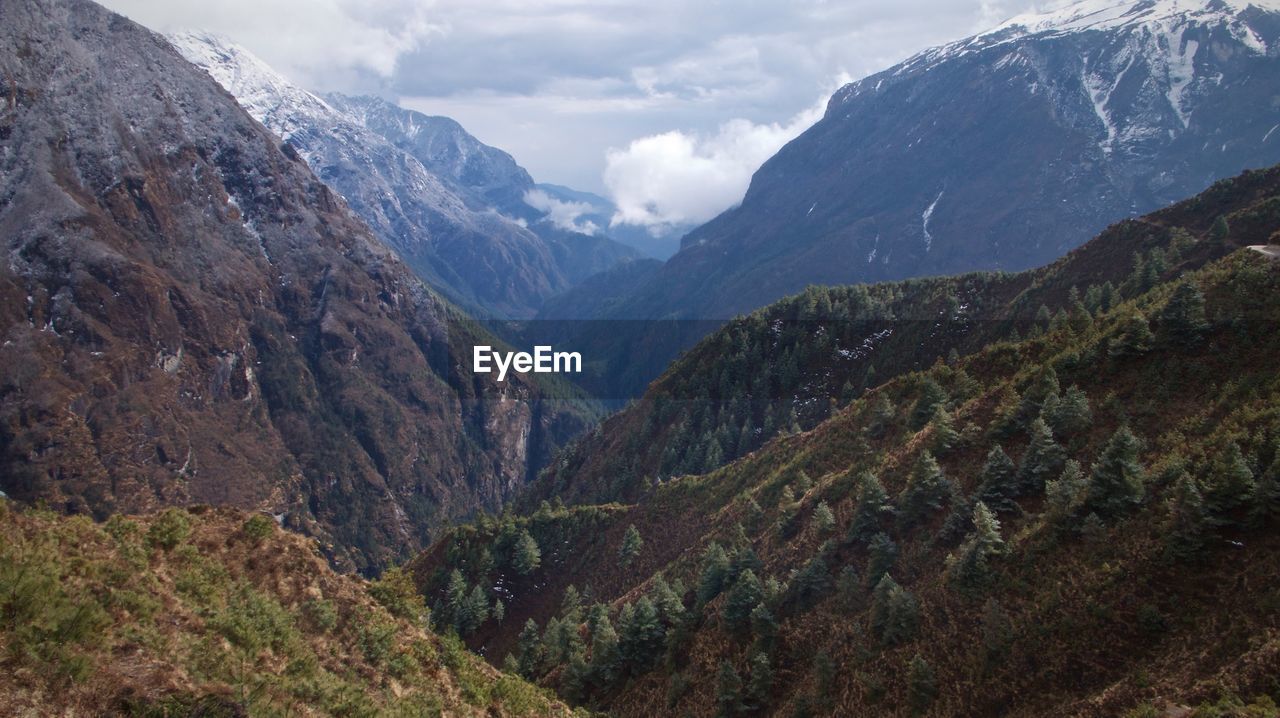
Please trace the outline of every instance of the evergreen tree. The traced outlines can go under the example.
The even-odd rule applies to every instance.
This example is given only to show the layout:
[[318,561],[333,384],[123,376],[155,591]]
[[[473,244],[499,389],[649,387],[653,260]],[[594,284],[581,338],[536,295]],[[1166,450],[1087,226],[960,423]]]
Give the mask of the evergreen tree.
[[488,619],[489,605],[487,597],[483,588],[478,583],[472,589],[467,598],[459,623],[459,633],[465,636],[473,632]]
[[1093,467],[1086,502],[1088,509],[1102,516],[1113,516],[1129,510],[1141,502],[1144,494],[1144,471],[1138,460],[1139,452],[1139,439],[1125,426],[1121,426],[1110,439]]
[[505,619],[506,609],[505,605],[500,599],[496,599],[492,608],[492,616],[496,622],[501,625]]
[[1280,522],[1280,452],[1277,452],[1277,457],[1255,484],[1249,496],[1248,503],[1249,507],[1248,526],[1255,528],[1260,528],[1266,526],[1273,526]]
[[717,718],[728,718],[739,714],[742,709],[742,701],[741,697],[742,685],[741,679],[731,663],[727,660],[722,662],[717,675]]
[[1018,487],[1017,473],[1014,463],[1001,446],[997,444],[989,451],[980,476],[980,482],[976,494],[977,498],[996,510],[1001,511],[1016,509],[1013,499],[1019,494]]
[[763,586],[752,570],[748,569],[741,574],[727,593],[722,612],[722,617],[727,629],[731,632],[740,635],[745,635],[750,626],[751,611],[762,601],[764,594]]
[[725,580],[726,585],[731,584],[744,571],[750,569],[758,575],[763,571],[764,565],[755,552],[744,532],[740,537],[735,538],[735,543],[739,546],[735,550],[730,565],[729,572]]
[[444,611],[439,612],[443,614],[442,618],[457,632],[463,633],[462,626],[467,608],[468,598],[468,590],[466,582],[461,572],[456,568],[451,571],[445,592]]
[[658,574],[653,580],[650,595],[661,620],[668,626],[674,625],[684,617],[685,609],[681,596],[683,585],[681,591],[677,591],[667,582],[662,574]]
[[624,568],[628,567],[635,558],[639,556],[643,547],[643,539],[634,524],[628,526],[623,538],[619,553],[620,566]]
[[872,631],[884,645],[894,645],[912,639],[918,626],[919,614],[918,604],[914,596],[895,582],[889,574],[882,578],[873,591],[870,612],[870,619]]
[[917,431],[925,427],[933,418],[935,413],[944,406],[948,398],[944,389],[933,378],[926,378],[921,387],[921,393],[911,412],[910,428]]
[[950,485],[938,464],[930,452],[924,450],[917,460],[899,501],[901,512],[899,516],[902,526],[908,528],[915,525],[926,517],[933,511],[940,509],[949,495]]
[[527,530],[522,530],[513,548],[512,566],[518,575],[528,575],[539,567],[541,559],[540,549],[536,541]]
[[517,664],[519,674],[531,680],[534,678],[542,659],[542,638],[537,624],[533,619],[529,619],[519,635],[518,640],[518,653]]
[[831,713],[834,706],[835,678],[835,665],[829,654],[823,649],[814,656],[813,673],[815,677],[815,704],[826,713]]
[[852,611],[860,607],[862,582],[854,566],[844,566],[836,580],[836,590],[842,605],[846,611]]
[[944,455],[956,446],[960,440],[960,434],[955,430],[953,420],[949,412],[944,408],[939,408],[931,421],[932,430],[931,449],[934,454],[939,456]]
[[750,677],[745,690],[744,699],[744,707],[747,712],[752,713],[760,712],[769,704],[773,683],[773,673],[768,656],[765,652],[757,652],[752,658],[750,664]]
[[794,577],[788,586],[787,593],[787,604],[797,610],[806,610],[818,602],[830,584],[829,571],[824,552],[820,551],[817,555],[813,556]]
[[990,578],[990,559],[1003,553],[1006,547],[1000,533],[1000,525],[994,514],[986,505],[980,501],[975,504],[973,515],[974,531],[960,547],[956,553],[948,557],[947,564],[948,580],[955,586],[963,591],[975,590],[984,587]]
[[1184,472],[1174,485],[1169,505],[1169,518],[1165,533],[1165,556],[1175,561],[1184,561],[1196,557],[1203,548],[1208,516],[1202,496],[1193,478]]
[[964,539],[973,530],[972,521],[973,503],[963,495],[959,488],[952,485],[948,503],[949,512],[935,539],[938,544],[946,546],[955,545]]
[[[666,633],[653,604],[647,597],[642,597],[635,604],[624,607],[624,613],[619,620],[619,648],[623,663],[631,668],[637,674],[647,670],[661,653]],[[628,613],[627,608],[633,609]]]
[[1069,436],[1088,429],[1092,424],[1092,416],[1087,397],[1077,386],[1072,385],[1050,411],[1046,402],[1046,409],[1043,413],[1043,417],[1055,434],[1062,436]]
[[908,687],[907,691],[908,705],[912,714],[917,716],[925,714],[936,698],[938,689],[934,671],[920,655],[916,654],[908,664]]
[[703,606],[719,595],[724,589],[730,566],[728,557],[723,548],[716,543],[711,543],[703,553],[703,566],[699,581],[697,592],[698,603]]
[[1061,523],[1075,514],[1087,496],[1089,484],[1078,461],[1068,459],[1062,473],[1058,479],[1047,482],[1045,504],[1049,520],[1055,523]]
[[895,418],[895,411],[888,398],[884,392],[877,392],[870,403],[870,415],[867,430],[868,436],[875,438],[883,437],[892,425]]
[[819,535],[825,535],[833,529],[835,522],[835,518],[833,513],[826,501],[820,501],[816,507],[813,514],[812,521],[815,532]]
[[1029,429],[1031,438],[1028,448],[1023,457],[1017,473],[1017,482],[1022,492],[1037,493],[1043,491],[1047,481],[1060,472],[1066,459],[1065,452],[1056,442],[1048,425],[1042,418],[1036,418]]
[[1203,294],[1194,283],[1187,281],[1179,284],[1161,314],[1160,328],[1162,337],[1171,343],[1187,345],[1193,345],[1200,342],[1209,326],[1205,313],[1205,299]]
[[610,685],[617,677],[620,663],[619,642],[618,635],[609,619],[608,608],[602,604],[598,604],[592,608],[589,616],[588,627],[591,637],[591,654],[590,669],[593,680],[600,686]]
[[1151,350],[1154,340],[1154,336],[1145,317],[1139,313],[1135,313],[1123,320],[1119,334],[1112,340],[1108,355],[1114,358],[1123,358],[1141,355]]
[[1056,372],[1050,367],[1041,372],[1025,391],[1019,403],[1016,416],[1017,427],[1025,427],[1042,413],[1044,403],[1052,396],[1058,396],[1060,392],[1060,385]]
[[1220,452],[1210,465],[1206,481],[1204,499],[1210,513],[1218,523],[1228,523],[1227,514],[1242,505],[1253,491],[1255,485],[1253,472],[1238,444],[1233,441],[1228,444],[1225,450]]
[[765,651],[771,649],[778,630],[778,625],[775,618],[763,601],[754,607],[750,615],[751,630],[756,639],[757,646]]
[[847,538],[851,543],[865,541],[881,531],[882,518],[892,515],[894,510],[884,486],[876,476],[868,471],[858,475],[858,487],[856,503]]
[[591,678],[591,670],[583,654],[579,651],[570,654],[564,671],[561,689],[566,697],[571,701],[579,702],[585,697],[587,685]]
[[875,586],[886,575],[892,570],[898,555],[898,547],[887,534],[879,533],[872,538],[869,545],[867,573],[866,578],[869,586]]
[[1219,215],[1214,222],[1210,230],[1209,235],[1210,239],[1216,242],[1220,242],[1226,239],[1230,233],[1230,228],[1227,220],[1224,215]]

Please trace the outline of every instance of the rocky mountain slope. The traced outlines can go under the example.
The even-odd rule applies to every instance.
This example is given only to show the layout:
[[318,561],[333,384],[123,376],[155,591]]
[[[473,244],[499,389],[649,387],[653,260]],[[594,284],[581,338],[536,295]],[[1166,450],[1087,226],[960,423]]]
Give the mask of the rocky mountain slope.
[[265,130],[204,72],[184,60],[166,40],[85,0],[15,0],[0,6],[0,228],[7,259],[0,269],[0,489],[12,497],[94,517],[198,502],[267,510],[289,527],[318,536],[342,568],[373,569],[426,543],[443,522],[503,504],[587,418],[552,388],[517,380],[500,384],[468,375],[470,341],[495,342],[426,288],[310,170],[293,148]]
[[429,612],[400,572],[371,583],[332,572],[313,542],[280,530],[265,515],[202,507],[131,518],[116,516],[104,524],[42,512],[21,512],[0,498],[0,578],[5,588],[0,599],[0,665],[0,710],[7,715],[256,716],[279,715],[326,716],[567,716],[571,711],[518,678],[495,671],[451,638],[440,638],[427,628]]
[[[1280,167],[1219,182],[1200,196],[1139,220],[1122,222],[1053,265],[1033,272],[812,291],[713,333],[650,390],[648,413],[604,425],[599,437],[558,464],[553,494],[568,491],[602,503],[564,508],[553,503],[453,530],[412,565],[425,595],[490,658],[560,691],[568,699],[623,715],[1272,716],[1280,699],[1276,578],[1279,574],[1280,384],[1272,362],[1280,319],[1280,262],[1244,246],[1280,241]],[[714,471],[651,481],[620,482],[612,456],[685,442],[726,406],[751,405],[750,368],[815,345],[835,358],[821,363],[815,351],[796,367],[798,386],[824,383],[844,356],[844,324],[871,306],[920,309],[900,321],[883,312],[887,328],[945,337],[919,352],[910,345],[874,344],[877,366],[922,366],[877,380],[811,430],[788,432]],[[476,617],[454,596],[471,586],[497,586],[507,609],[502,624]],[[794,313],[807,305],[826,309],[805,318],[792,339]],[[694,411],[673,430],[663,428],[691,404]]]
[[258,120],[297,151],[319,177],[344,198],[354,211],[432,287],[473,313],[486,318],[531,317],[545,299],[562,291],[636,253],[598,233],[589,234],[560,228],[524,200],[534,189],[533,179],[508,154],[479,142],[452,120],[405,110],[378,98],[319,97],[296,86],[246,50],[215,36],[199,32],[174,35],[169,39],[188,59],[206,70]]

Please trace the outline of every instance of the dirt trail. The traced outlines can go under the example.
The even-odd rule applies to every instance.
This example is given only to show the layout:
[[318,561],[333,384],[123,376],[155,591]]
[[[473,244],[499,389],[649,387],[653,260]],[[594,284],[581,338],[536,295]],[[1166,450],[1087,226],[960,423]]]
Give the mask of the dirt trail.
[[1248,247],[1249,249],[1264,255],[1273,260],[1280,259],[1280,245],[1253,245]]

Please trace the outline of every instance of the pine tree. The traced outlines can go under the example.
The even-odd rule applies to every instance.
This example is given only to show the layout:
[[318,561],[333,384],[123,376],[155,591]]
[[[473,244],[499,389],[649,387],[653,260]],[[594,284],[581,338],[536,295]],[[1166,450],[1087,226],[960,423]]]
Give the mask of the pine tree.
[[829,586],[830,582],[829,571],[824,552],[820,552],[808,561],[802,569],[796,573],[788,586],[787,593],[787,604],[797,610],[806,610],[818,602]]
[[1123,320],[1119,334],[1112,340],[1108,355],[1114,358],[1121,358],[1137,356],[1144,354],[1151,350],[1154,342],[1154,336],[1145,317],[1139,313],[1135,313]]
[[1041,372],[1025,391],[1019,403],[1016,418],[1017,427],[1025,427],[1042,413],[1045,401],[1052,396],[1060,395],[1060,385],[1056,372],[1050,367]]
[[1092,416],[1087,397],[1077,386],[1072,385],[1050,411],[1046,402],[1043,417],[1055,434],[1062,436],[1069,436],[1088,429],[1092,424]]
[[878,392],[870,402],[870,415],[867,430],[868,436],[875,438],[883,437],[891,426],[895,418],[895,411],[888,398],[884,392]]
[[768,656],[765,652],[757,652],[752,658],[750,664],[750,677],[745,690],[744,699],[744,707],[747,712],[752,713],[760,712],[769,704],[773,683],[773,673]]
[[620,663],[619,642],[618,635],[609,619],[608,608],[602,604],[596,604],[589,613],[588,628],[591,638],[591,656],[590,667],[593,680],[597,685],[604,686],[610,685],[617,677]]
[[441,618],[458,633],[463,633],[462,624],[465,619],[465,613],[467,609],[468,590],[466,582],[461,572],[456,568],[451,571],[445,592],[444,604]]
[[973,502],[966,498],[960,490],[953,485],[949,499],[949,512],[935,539],[938,544],[948,546],[957,544],[965,538],[972,530],[972,522]]
[[1280,452],[1277,452],[1277,457],[1262,475],[1255,484],[1249,496],[1248,502],[1249,508],[1248,525],[1253,528],[1261,528],[1267,526],[1273,526],[1280,522]]
[[932,667],[917,653],[908,664],[908,688],[907,692],[908,704],[912,714],[917,716],[925,714],[936,698],[938,689],[935,675]]
[[1219,215],[1215,220],[1209,232],[1209,238],[1216,242],[1220,242],[1226,239],[1230,233],[1230,228],[1227,220],[1224,215]]
[[1038,493],[1043,490],[1047,481],[1060,472],[1066,459],[1065,452],[1056,442],[1048,425],[1042,418],[1036,418],[1029,429],[1031,438],[1028,448],[1023,457],[1017,473],[1017,483],[1023,493]]
[[698,604],[704,605],[712,600],[720,594],[724,588],[730,569],[729,559],[723,548],[713,542],[703,553],[703,566],[699,581],[697,592]]
[[861,602],[862,581],[854,567],[850,565],[842,569],[836,581],[836,591],[844,610],[851,611],[857,609]]
[[1230,523],[1227,514],[1244,504],[1248,496],[1253,492],[1255,484],[1253,473],[1237,442],[1230,442],[1225,449],[1217,455],[1211,464],[1206,478],[1204,500],[1211,515],[1220,523]]
[[953,420],[949,412],[944,408],[939,408],[931,421],[932,430],[931,449],[934,454],[939,456],[944,455],[956,446],[960,440],[960,434],[955,430]]
[[518,640],[518,653],[517,662],[519,674],[529,679],[533,679],[542,661],[542,640],[538,625],[533,619],[529,619],[519,635]]
[[1169,518],[1165,533],[1165,556],[1175,561],[1184,561],[1195,558],[1203,548],[1208,516],[1203,499],[1194,479],[1190,475],[1183,473],[1174,485],[1169,505]]
[[637,674],[647,670],[661,653],[666,633],[653,604],[647,597],[642,597],[634,604],[627,604],[619,618],[619,649],[623,664],[629,667]]
[[1093,467],[1086,502],[1088,509],[1102,516],[1113,516],[1129,510],[1141,502],[1144,494],[1144,471],[1138,460],[1139,452],[1139,439],[1125,426],[1121,426],[1110,439]]
[[882,518],[892,515],[894,510],[884,486],[876,476],[868,471],[858,475],[858,490],[853,516],[848,533],[848,541],[852,543],[865,541],[881,531]]
[[472,589],[466,600],[459,627],[459,633],[465,636],[473,632],[488,619],[489,603],[483,587],[477,584]]
[[1205,299],[1203,294],[1194,283],[1187,281],[1179,284],[1161,314],[1160,328],[1162,336],[1171,343],[1186,345],[1194,345],[1200,342],[1209,326],[1205,313]]
[[522,530],[513,548],[512,566],[518,575],[528,575],[539,567],[541,559],[540,549],[536,541],[527,530]]
[[684,617],[685,609],[681,596],[683,589],[681,585],[681,591],[675,590],[665,579],[661,573],[654,577],[650,591],[651,598],[663,623],[669,626],[676,624]]
[[775,618],[765,603],[761,602],[754,607],[750,615],[750,622],[751,630],[756,639],[757,646],[766,651],[771,648],[778,631],[778,625]]
[[908,528],[915,525],[926,517],[933,511],[940,509],[949,495],[950,485],[938,464],[930,452],[924,450],[917,460],[899,501],[901,508],[899,518],[903,527]]
[[725,581],[726,585],[731,584],[744,571],[749,569],[760,575],[764,568],[764,564],[756,554],[744,532],[741,536],[735,537],[734,541],[737,546],[733,554]]
[[639,556],[643,547],[643,539],[634,524],[628,526],[623,538],[619,553],[620,566],[624,568],[628,567],[635,558]]
[[500,599],[496,599],[492,608],[492,616],[497,623],[501,625],[505,619],[506,611],[505,604]]
[[990,559],[1003,553],[1006,547],[1000,533],[1000,525],[994,514],[986,505],[979,501],[974,507],[973,518],[974,530],[957,551],[947,559],[947,568],[948,578],[952,585],[963,591],[975,590],[983,587],[988,583],[990,576]]
[[812,521],[813,526],[816,533],[821,536],[825,535],[833,529],[835,522],[835,518],[833,513],[826,501],[820,501],[816,507],[813,514]]
[[879,533],[874,536],[869,543],[868,562],[866,577],[869,586],[875,586],[881,579],[891,571],[897,559],[898,553],[898,547],[887,534]]
[[751,611],[762,601],[764,594],[763,586],[753,571],[748,569],[739,576],[727,593],[722,612],[722,617],[727,629],[731,632],[740,635],[745,635],[750,625]]
[[1079,461],[1067,460],[1062,473],[1058,479],[1047,482],[1045,504],[1049,520],[1055,523],[1061,523],[1073,516],[1086,498],[1089,486],[1088,480],[1084,476]]
[[722,662],[717,674],[717,710],[716,717],[721,718],[729,718],[739,714],[742,709],[742,702],[741,698],[742,684],[741,679],[731,663],[727,660]]
[[1014,463],[1001,446],[997,444],[989,451],[981,473],[979,486],[976,493],[976,497],[998,512],[1016,509],[1013,499],[1019,494],[1019,484]]
[[944,389],[933,378],[926,378],[921,387],[921,393],[911,412],[910,428],[917,431],[925,427],[933,418],[935,413],[944,406],[948,398]]

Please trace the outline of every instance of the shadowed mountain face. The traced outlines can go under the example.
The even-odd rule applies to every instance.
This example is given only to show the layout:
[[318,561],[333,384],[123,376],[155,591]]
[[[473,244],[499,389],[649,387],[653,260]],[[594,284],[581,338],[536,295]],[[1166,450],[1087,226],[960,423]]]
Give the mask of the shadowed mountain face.
[[[976,270],[1020,270],[1053,260],[1115,221],[1148,212],[1204,189],[1215,180],[1280,161],[1280,119],[1274,101],[1280,94],[1280,4],[1175,0],[1139,3],[1092,0],[1053,13],[1019,17],[987,33],[932,50],[843,88],[833,96],[823,119],[785,147],[758,170],[741,204],[683,237],[681,250],[637,288],[609,297],[603,318],[725,320],[811,286],[887,281]],[[649,366],[620,368],[615,375],[637,377],[617,386],[620,395],[634,395],[678,353],[702,336],[695,331],[646,358]],[[654,337],[625,336],[621,343],[655,345]]]
[[637,255],[635,251],[593,231],[586,233],[557,225],[525,201],[535,186],[527,172],[507,153],[479,142],[452,119],[422,115],[377,98],[330,95],[321,98],[298,87],[243,48],[206,33],[184,33],[169,38],[187,59],[205,69],[267,128],[293,146],[322,180],[344,197],[354,211],[432,287],[480,317],[521,318],[532,316],[547,298],[565,291],[589,276]]
[[695,318],[728,318],[810,285],[878,281],[982,269],[1020,270],[1054,259],[1120,218],[1145,213],[1199,191],[1216,179],[1280,161],[1280,118],[1269,99],[1280,96],[1280,6],[1274,3],[1110,2],[1098,0],[1046,15],[1021,17],[983,35],[926,52],[888,70],[846,86],[832,98],[825,117],[758,170],[742,204],[685,237],[682,248],[649,290],[634,300],[635,310],[656,318],[674,310]]
[[577,413],[550,405],[540,387],[514,380],[501,385],[461,375],[463,335],[480,339],[353,215],[293,150],[263,128],[203,71],[187,63],[164,39],[85,0],[7,0],[0,8],[0,228],[7,259],[0,271],[0,488],[13,497],[98,516],[195,501],[269,510],[286,525],[319,536],[340,567],[372,568],[425,542],[442,521],[499,505],[533,475],[556,444],[583,425]]

